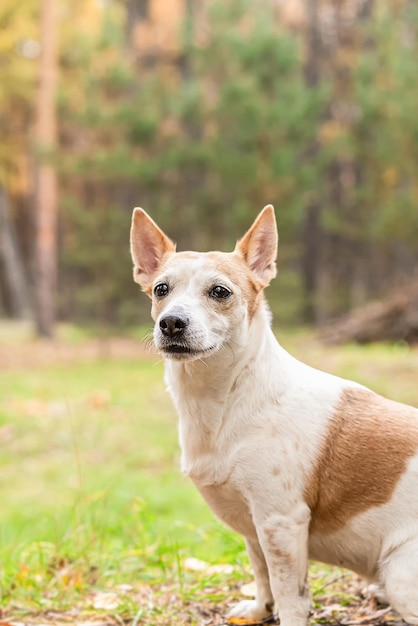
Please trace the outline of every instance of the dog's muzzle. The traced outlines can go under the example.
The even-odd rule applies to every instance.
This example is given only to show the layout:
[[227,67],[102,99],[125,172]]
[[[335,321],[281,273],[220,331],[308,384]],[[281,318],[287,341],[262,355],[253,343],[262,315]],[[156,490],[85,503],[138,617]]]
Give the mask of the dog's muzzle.
[[158,322],[158,326],[160,331],[159,348],[168,355],[179,355],[190,354],[192,351],[188,344],[186,333],[189,323],[189,319],[183,312],[172,310],[171,312],[163,315]]
[[181,309],[172,308],[169,312],[163,313],[157,322],[155,329],[155,342],[158,349],[167,356],[178,359],[196,358],[200,358],[212,352],[217,346],[213,344],[208,344],[200,339],[192,332],[189,318],[185,312]]
[[178,338],[182,336],[187,326],[188,326],[189,320],[186,316],[182,314],[177,313],[175,314],[169,314],[165,315],[160,319],[159,323],[159,327],[161,331],[164,336],[170,339]]

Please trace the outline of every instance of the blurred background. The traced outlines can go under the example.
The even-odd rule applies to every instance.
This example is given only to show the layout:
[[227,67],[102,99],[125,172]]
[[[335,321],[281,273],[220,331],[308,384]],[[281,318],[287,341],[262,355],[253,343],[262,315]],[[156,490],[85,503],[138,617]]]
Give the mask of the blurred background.
[[0,317],[31,320],[39,335],[52,336],[57,320],[118,330],[149,320],[148,303],[132,282],[128,237],[132,207],[142,205],[181,248],[231,249],[262,207],[271,201],[276,207],[280,236],[279,277],[267,294],[277,321],[280,325],[309,324],[320,325],[376,298],[384,299],[400,288],[410,290],[417,278],[418,246],[418,5],[412,0],[89,0],[2,0],[0,8]]

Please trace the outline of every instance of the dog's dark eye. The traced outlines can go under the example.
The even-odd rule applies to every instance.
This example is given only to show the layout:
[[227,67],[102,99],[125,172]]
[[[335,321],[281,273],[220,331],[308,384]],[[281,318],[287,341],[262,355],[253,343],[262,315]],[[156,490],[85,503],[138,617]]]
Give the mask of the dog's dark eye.
[[169,286],[165,283],[160,283],[155,286],[153,292],[156,297],[160,298],[164,297],[168,294],[169,290]]
[[217,299],[224,300],[230,297],[232,293],[229,289],[220,285],[216,285],[210,290],[209,294],[211,298]]

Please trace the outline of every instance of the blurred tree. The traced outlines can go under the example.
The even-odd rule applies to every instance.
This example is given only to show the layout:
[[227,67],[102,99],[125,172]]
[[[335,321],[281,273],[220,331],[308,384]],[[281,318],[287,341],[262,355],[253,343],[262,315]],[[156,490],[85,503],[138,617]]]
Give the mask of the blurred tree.
[[25,274],[23,267],[15,230],[13,222],[10,218],[8,202],[5,191],[0,183],[0,264],[2,267],[2,274],[4,277],[3,294],[8,304],[8,312],[13,318],[24,319],[29,316],[30,308],[28,287]]
[[0,6],[0,27],[2,35],[0,39],[0,59],[2,78],[0,85],[0,130],[2,140],[0,144],[0,178],[13,195],[17,193],[25,193],[27,184],[27,173],[24,161],[22,157],[28,153],[29,139],[26,131],[31,119],[31,100],[34,94],[35,86],[35,62],[39,54],[39,44],[36,39],[37,32],[36,25],[36,0],[27,0],[19,5],[12,0],[3,0]]
[[55,102],[57,78],[57,0],[43,0],[41,9],[40,40],[41,50],[39,72],[39,81],[36,110],[36,146],[37,150],[35,172],[36,177],[34,203],[36,218],[35,271],[35,307],[37,331],[42,336],[49,337],[53,335],[55,319],[56,264],[57,208],[57,187],[56,172],[51,160],[56,141],[56,119]]
[[[307,203],[301,229],[303,245],[301,253],[301,267],[303,276],[304,294],[304,311],[303,315],[305,322],[310,323],[318,321],[319,316],[317,308],[317,296],[319,288],[319,275],[321,268],[321,259],[323,240],[320,192],[319,188],[312,193]],[[322,66],[324,62],[324,48],[321,37],[320,29],[319,0],[306,0],[306,13],[307,17],[306,32],[306,51],[305,74],[306,84],[309,90],[317,90],[323,79]],[[311,162],[317,159],[319,155],[319,143],[316,136],[308,148],[305,158]]]
[[0,224],[0,280],[1,284],[0,299],[4,301],[4,312],[14,317],[25,317],[30,315],[30,301],[27,277],[31,225],[28,212],[29,180],[29,155],[30,138],[27,130],[31,117],[31,101],[35,86],[35,60],[39,52],[39,48],[36,38],[36,0],[27,0],[22,4],[18,4],[12,0],[4,0],[0,6],[0,62],[2,79],[0,85]]
[[369,0],[354,7],[348,2],[339,4],[335,14],[335,33],[333,58],[329,68],[332,85],[331,115],[320,130],[322,149],[329,153],[331,165],[326,183],[323,208],[324,227],[326,231],[322,272],[326,279],[319,287],[318,296],[325,307],[326,318],[387,292],[401,281],[409,280],[417,270],[418,262],[415,184],[416,142],[410,139],[416,136],[416,117],[410,117],[410,111],[416,110],[418,91],[412,76],[418,60],[417,34],[418,12],[414,3],[385,1],[378,4]]

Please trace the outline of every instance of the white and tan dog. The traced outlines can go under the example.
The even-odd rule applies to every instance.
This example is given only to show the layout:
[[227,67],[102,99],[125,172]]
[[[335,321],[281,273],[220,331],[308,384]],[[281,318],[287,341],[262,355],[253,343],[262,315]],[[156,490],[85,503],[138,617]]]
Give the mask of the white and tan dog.
[[274,613],[279,616],[282,626],[306,626],[310,603],[307,582],[308,558],[349,568],[382,587],[389,602],[409,624],[418,624],[418,410],[383,398],[358,384],[318,371],[294,359],[277,343],[270,326],[270,317],[262,291],[276,275],[277,233],[273,208],[267,205],[232,253],[175,252],[175,246],[142,209],[134,210],[131,234],[134,278],[152,299],[152,316],[155,321],[154,339],[157,349],[166,357],[166,382],[180,418],[179,433],[182,455],[182,470],[189,475],[213,511],[223,521],[244,536],[256,581],[256,600],[239,602],[230,615],[257,620]]

